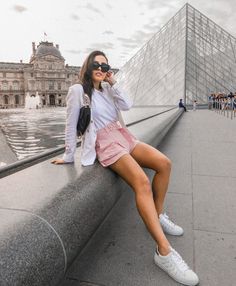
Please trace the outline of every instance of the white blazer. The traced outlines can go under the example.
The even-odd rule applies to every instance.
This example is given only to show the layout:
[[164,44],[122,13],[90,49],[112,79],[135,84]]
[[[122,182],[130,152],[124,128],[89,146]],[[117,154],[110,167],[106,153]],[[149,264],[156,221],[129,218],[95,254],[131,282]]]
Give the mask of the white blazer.
[[[74,155],[76,150],[77,138],[77,130],[76,128],[79,115],[80,109],[83,105],[83,95],[84,91],[81,84],[76,84],[70,87],[66,99],[67,106],[66,113],[65,143],[65,152],[63,155],[63,160],[66,162],[74,162]],[[91,120],[89,125],[86,131],[82,137],[81,152],[81,164],[85,166],[93,165],[96,159],[96,153],[95,149],[96,137],[97,137],[93,118],[91,111]],[[110,84],[104,82],[102,84],[104,96],[110,96],[118,109],[118,116],[117,120],[119,120],[123,127],[126,127],[120,111],[121,110],[128,110],[132,107],[133,103],[131,99],[120,89],[116,82],[111,88]],[[92,103],[91,106],[92,109]]]

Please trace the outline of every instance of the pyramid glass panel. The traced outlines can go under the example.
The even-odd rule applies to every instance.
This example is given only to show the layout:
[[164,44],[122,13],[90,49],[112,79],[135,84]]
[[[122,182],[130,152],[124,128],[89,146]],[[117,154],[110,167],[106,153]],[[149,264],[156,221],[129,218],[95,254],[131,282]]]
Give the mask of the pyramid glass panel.
[[186,101],[184,102],[191,105],[195,99],[200,103],[207,104],[207,98],[211,93],[222,92],[228,93],[236,91],[236,39],[219,26],[190,5],[186,4],[178,13],[135,54],[120,70],[117,75],[120,84],[130,95],[133,98],[135,106],[176,105],[181,97]]

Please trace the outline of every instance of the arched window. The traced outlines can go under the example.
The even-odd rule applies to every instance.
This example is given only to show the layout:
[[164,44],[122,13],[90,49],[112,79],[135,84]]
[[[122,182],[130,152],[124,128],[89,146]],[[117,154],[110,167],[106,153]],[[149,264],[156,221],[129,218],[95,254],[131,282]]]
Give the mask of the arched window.
[[4,95],[4,104],[7,104],[5,105],[9,104],[9,100],[7,99],[9,99],[8,95]]
[[15,104],[18,105],[20,104],[19,97],[19,95],[15,95]]

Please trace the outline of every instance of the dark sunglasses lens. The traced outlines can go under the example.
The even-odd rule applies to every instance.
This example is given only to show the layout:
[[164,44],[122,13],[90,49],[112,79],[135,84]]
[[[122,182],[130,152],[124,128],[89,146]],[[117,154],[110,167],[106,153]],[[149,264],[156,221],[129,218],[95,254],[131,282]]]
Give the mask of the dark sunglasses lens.
[[100,65],[98,62],[94,62],[93,61],[92,68],[96,70],[97,69],[101,66]]
[[102,72],[108,72],[110,68],[111,67],[107,64],[101,64],[101,68]]

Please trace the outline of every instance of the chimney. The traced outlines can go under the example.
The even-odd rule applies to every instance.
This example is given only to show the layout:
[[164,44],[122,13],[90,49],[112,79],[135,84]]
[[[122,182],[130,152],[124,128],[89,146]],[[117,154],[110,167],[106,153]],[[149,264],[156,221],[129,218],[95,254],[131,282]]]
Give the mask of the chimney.
[[60,45],[56,44],[56,47],[59,51],[59,46]]
[[35,42],[32,42],[32,48],[33,54],[34,56],[36,51],[35,46]]
[[24,61],[20,60],[20,64],[21,63]]

